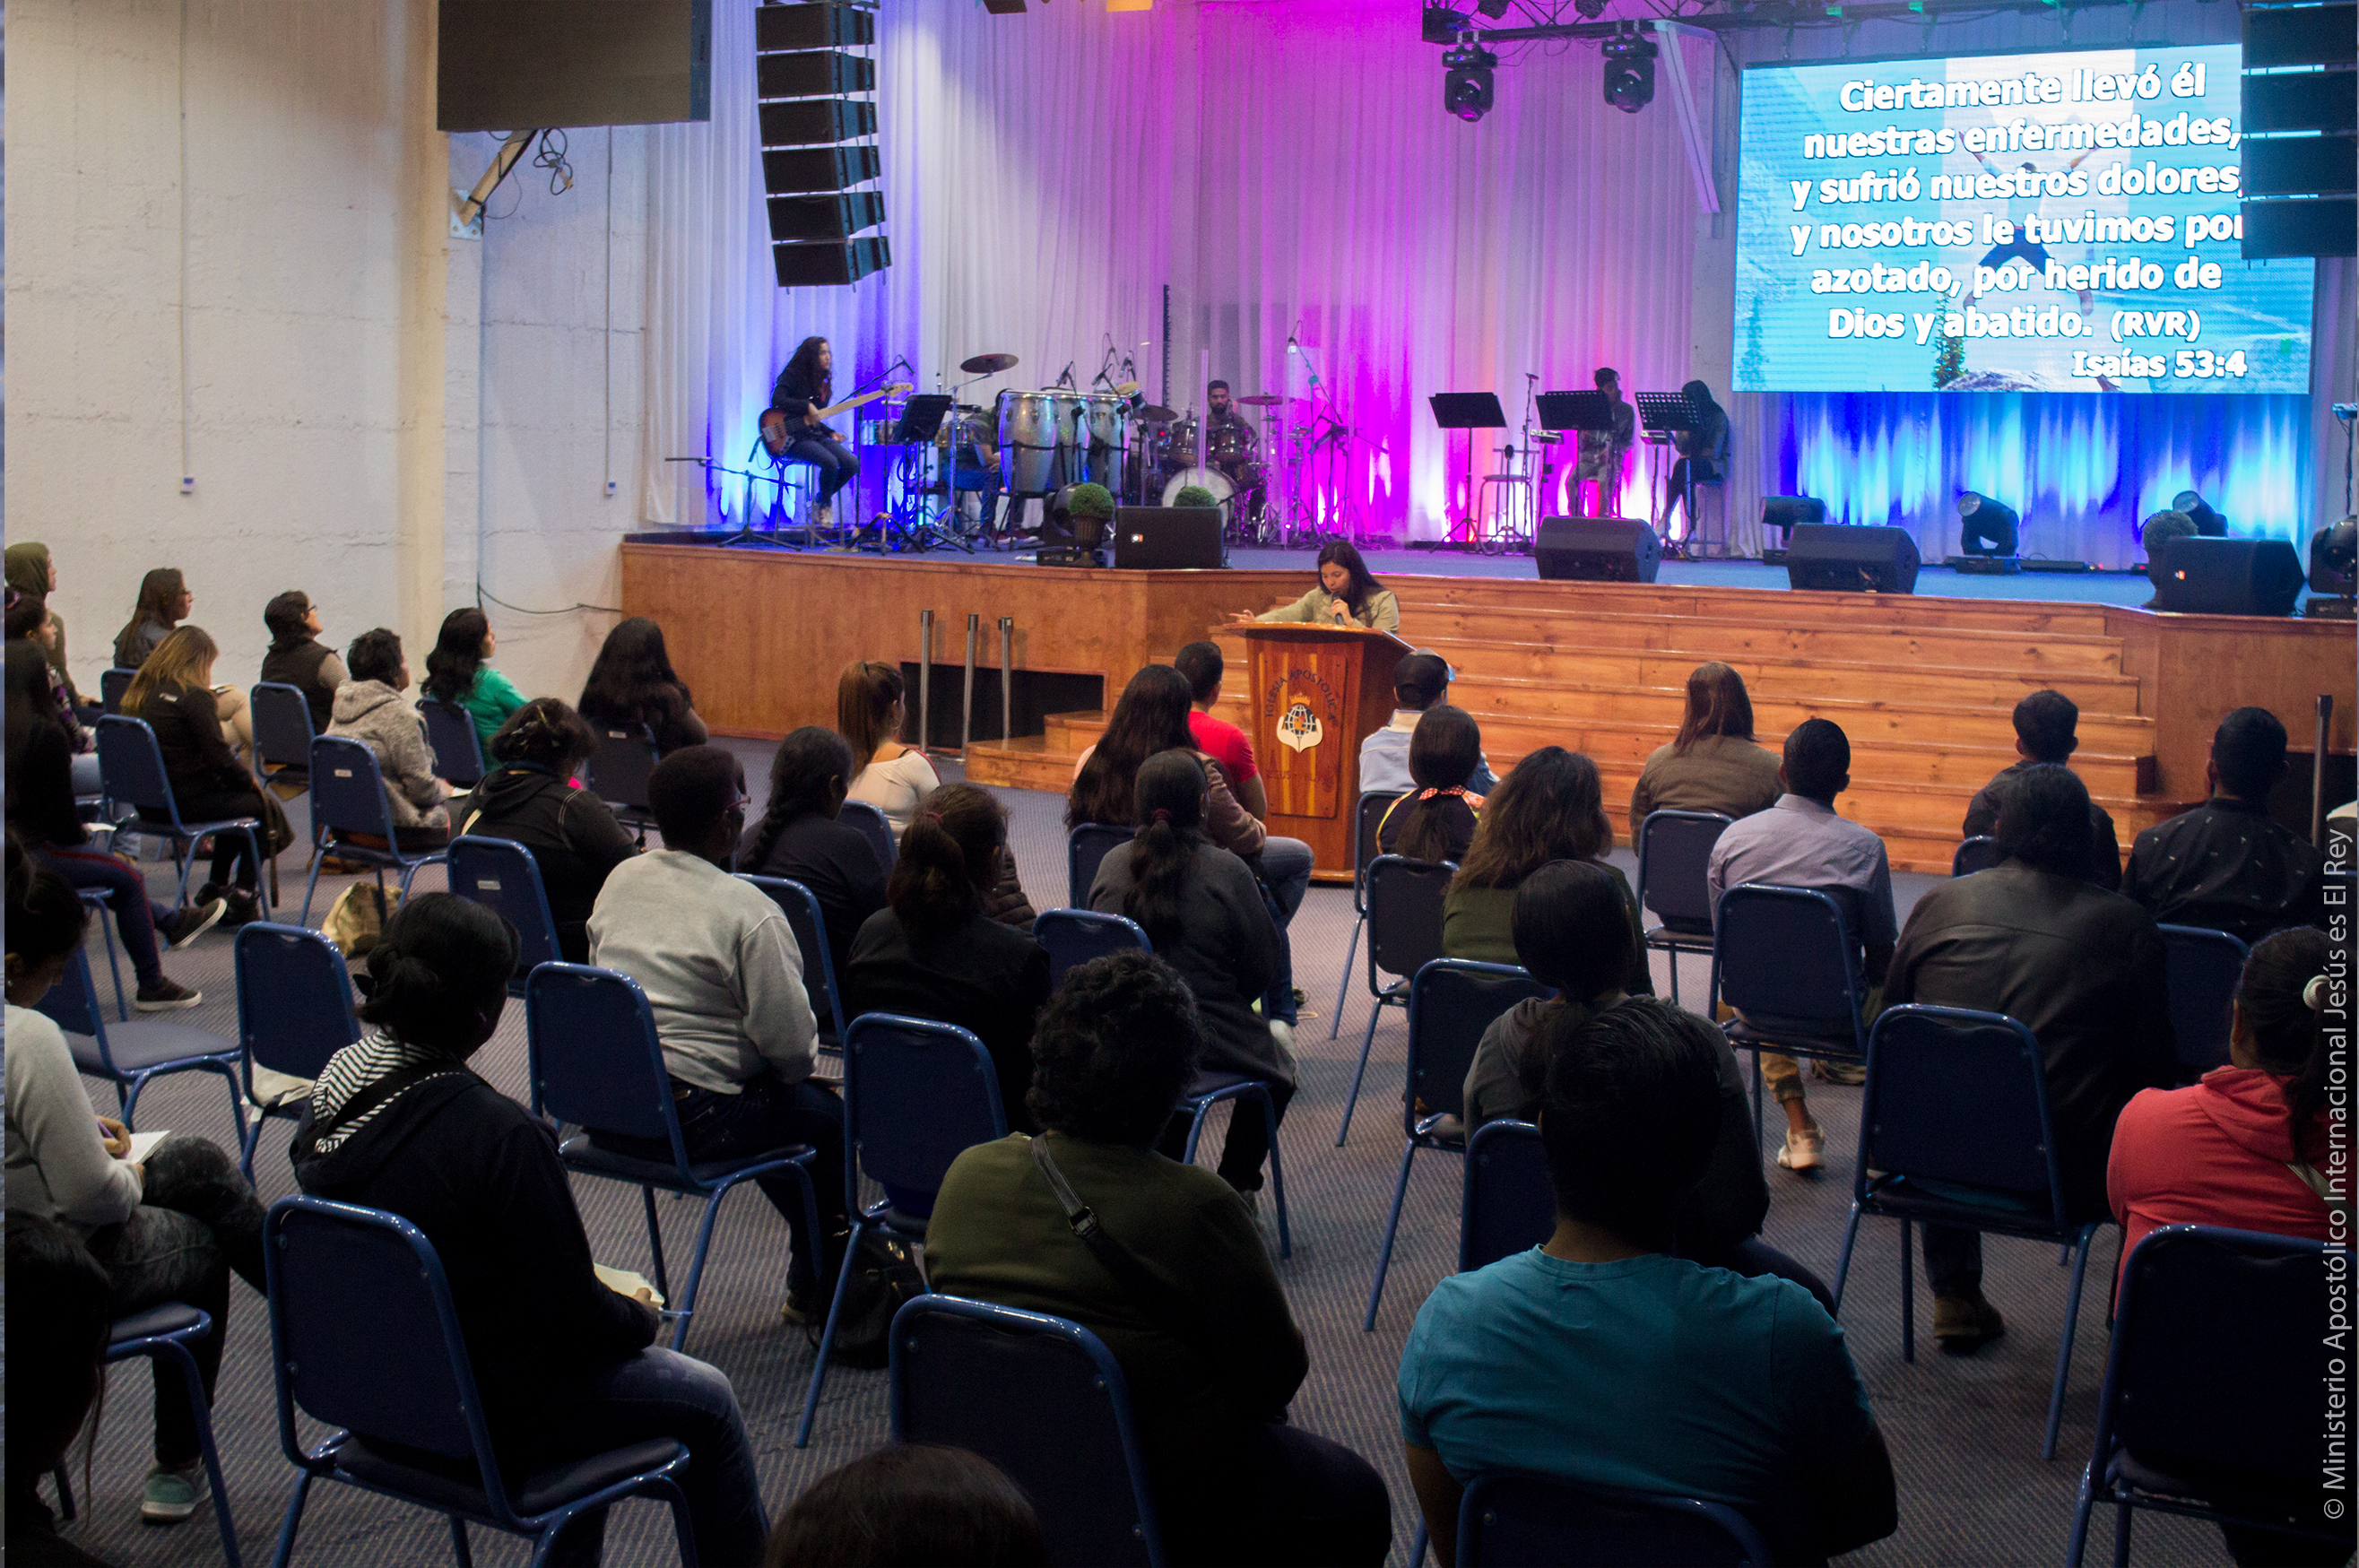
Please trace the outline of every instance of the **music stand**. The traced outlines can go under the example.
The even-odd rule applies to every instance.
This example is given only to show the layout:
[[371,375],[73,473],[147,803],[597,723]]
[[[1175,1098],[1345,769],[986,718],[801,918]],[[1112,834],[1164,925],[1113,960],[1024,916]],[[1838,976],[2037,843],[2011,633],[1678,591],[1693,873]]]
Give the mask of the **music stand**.
[[[1667,499],[1661,494],[1665,475],[1660,466],[1662,447],[1667,444],[1676,449],[1676,435],[1695,430],[1693,412],[1684,392],[1668,393],[1634,393],[1632,400],[1636,405],[1640,430],[1655,450],[1650,454],[1650,524],[1658,533],[1662,532]],[[1692,490],[1684,498],[1690,533],[1694,530]]]
[[[1506,429],[1508,421],[1495,392],[1444,393],[1430,395],[1430,401],[1438,427],[1446,430]],[[1450,530],[1445,542],[1458,541],[1462,529],[1465,544],[1477,545],[1477,496],[1473,438],[1470,432],[1466,441],[1467,510]]]
[[942,422],[952,405],[952,397],[946,394],[920,394],[908,397],[887,444],[915,445],[931,442],[936,439]]
[[1542,429],[1552,431],[1572,430],[1591,432],[1610,432],[1613,428],[1611,399],[1603,390],[1544,392],[1538,395],[1537,404]]

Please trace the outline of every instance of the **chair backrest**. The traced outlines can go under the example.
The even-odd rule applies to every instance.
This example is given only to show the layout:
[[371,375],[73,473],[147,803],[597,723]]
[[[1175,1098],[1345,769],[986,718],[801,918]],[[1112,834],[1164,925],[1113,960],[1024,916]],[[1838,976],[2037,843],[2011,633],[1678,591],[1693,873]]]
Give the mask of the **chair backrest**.
[[1090,892],[1103,859],[1116,846],[1135,837],[1135,828],[1114,824],[1082,823],[1071,829],[1069,835],[1069,908],[1088,909]]
[[112,1060],[105,1034],[103,1013],[98,1000],[85,949],[76,949],[58,980],[35,1006],[35,1009],[50,1018],[65,1033],[91,1038],[97,1041],[100,1056],[112,1072]]
[[815,894],[806,885],[790,879],[741,872],[736,877],[762,889],[784,912],[802,958],[802,976],[820,1029],[827,1039],[840,1043],[846,1020],[842,1018],[841,994],[825,931],[823,913]]
[[955,1025],[891,1014],[867,1013],[851,1021],[844,1040],[844,1088],[848,1191],[854,1191],[861,1171],[894,1190],[897,1199],[923,1200],[938,1191],[951,1161],[967,1148],[1006,1137],[1008,1130],[994,1062],[979,1038]]
[[1370,964],[1378,970],[1400,975],[1414,975],[1427,964],[1442,957],[1443,908],[1449,884],[1458,869],[1451,863],[1421,861],[1386,854],[1370,860],[1364,878],[1364,900],[1369,930],[1367,945]]
[[2102,1475],[2117,1444],[2147,1465],[2231,1493],[2270,1495],[2297,1487],[2312,1495],[2329,1462],[2322,1424],[2288,1419],[2288,1412],[2312,1408],[2322,1387],[2347,1387],[2347,1351],[2332,1346],[2319,1330],[2328,1283],[2323,1245],[2320,1241],[2181,1224],[2159,1227],[2142,1239],[2124,1268],[2096,1433],[2095,1469]]
[[250,689],[249,711],[256,765],[263,769],[309,767],[310,744],[316,734],[308,700],[299,687],[284,682],[258,682]]
[[1364,791],[1359,795],[1353,821],[1352,857],[1354,913],[1365,913],[1365,877],[1368,864],[1381,852],[1379,828],[1386,814],[1405,794],[1400,791]]
[[1852,960],[1854,941],[1840,904],[1823,889],[1747,884],[1724,891],[1716,914],[1713,960],[1718,996],[1743,1014],[1749,1027],[1764,1035],[1787,1030],[1802,1039],[1828,1040],[1849,1036],[1862,1049],[1858,982]]
[[636,981],[621,972],[553,962],[532,970],[526,982],[528,1078],[533,1112],[599,1132],[669,1141],[683,1170],[687,1162],[659,1040],[647,999]]
[[240,1043],[245,1054],[247,1086],[251,1091],[251,1067],[257,1065],[299,1078],[317,1079],[333,1053],[356,1042],[359,1037],[348,963],[340,950],[320,931],[285,924],[255,921],[239,929],[233,946]]
[[1723,813],[1662,810],[1649,813],[1639,829],[1637,893],[1642,906],[1660,917],[1667,926],[1701,934],[1711,931],[1712,913],[1708,885],[1708,870],[1712,849],[1734,819]]
[[1555,1203],[1538,1129],[1534,1123],[1517,1120],[1495,1120],[1479,1127],[1468,1145],[1462,1187],[1459,1271],[1467,1271],[1523,1252],[1547,1240],[1553,1233],[1556,1218]]
[[2231,1005],[2249,951],[2245,943],[2230,933],[2196,927],[2164,925],[2159,928],[2166,946],[2168,1002],[2180,1063],[2196,1075],[2230,1063]]
[[1767,1568],[1773,1560],[1756,1529],[1734,1510],[1718,1503],[1603,1488],[1586,1488],[1559,1478],[1508,1473],[1478,1475],[1463,1494],[1460,1513],[1457,1560],[1462,1568]]
[[435,774],[455,787],[471,789],[480,781],[484,771],[479,734],[472,715],[456,702],[423,697],[416,704],[423,719],[428,743],[433,755]]
[[1976,835],[1963,840],[1953,854],[1952,877],[1961,877],[1997,866],[2005,858],[1998,849],[1998,841],[1991,835]]
[[1463,1083],[1482,1037],[1492,1022],[1522,1000],[1546,997],[1553,993],[1518,966],[1437,958],[1419,967],[1411,984],[1408,1006],[1408,1097],[1404,1106],[1405,1127],[1438,1113],[1463,1115]]
[[516,928],[520,940],[516,978],[519,981],[539,964],[563,960],[552,915],[536,858],[528,848],[511,840],[463,833],[450,841],[448,868],[450,891],[498,911]]
[[648,810],[648,782],[658,757],[652,734],[645,724],[616,724],[592,721],[592,727],[598,744],[586,764],[583,778],[589,788],[610,805],[643,811]]
[[120,714],[122,699],[137,672],[135,668],[113,667],[102,671],[100,686],[103,715]]
[[[1142,1451],[1120,1367],[1098,1336],[1070,1320],[939,1294],[909,1300],[895,1315],[888,1356],[892,1440],[897,1443],[929,1443],[967,1449],[994,1463],[1036,1502],[1051,1565],[1160,1564],[1163,1555]],[[1015,1409],[1028,1412],[1021,1421],[1006,1419]]]
[[396,842],[392,813],[376,756],[367,744],[351,736],[315,737],[310,750],[310,808],[315,844],[325,841],[330,833],[361,833],[377,836],[389,847]]
[[298,1195],[273,1203],[266,1219],[265,1250],[279,1428],[286,1456],[299,1467],[310,1469],[296,1430],[296,1410],[319,1422],[454,1460],[475,1460],[496,1514],[506,1514],[507,1505],[445,1273],[433,1246],[413,1224],[391,1213]]
[[179,822],[176,803],[156,736],[149,725],[138,718],[109,713],[101,717],[95,728],[103,787],[108,797],[118,805],[135,807],[172,823]]
[[1870,1035],[1867,1078],[1861,1114],[1862,1143],[1854,1183],[1864,1192],[1873,1171],[1918,1180],[1962,1185],[2030,1201],[2050,1196],[2058,1229],[2065,1228],[2060,1178],[2052,1142],[2043,1060],[2029,1028],[2001,1014],[1908,1004],[1881,1013]]
[[889,875],[897,859],[897,842],[889,821],[881,809],[870,802],[847,800],[839,809],[837,821],[856,828],[868,840],[875,853],[880,869]]
[[1076,966],[1113,953],[1133,950],[1153,953],[1152,943],[1140,925],[1125,917],[1078,909],[1044,910],[1036,919],[1032,936],[1048,953],[1052,990],[1061,988],[1066,975]]

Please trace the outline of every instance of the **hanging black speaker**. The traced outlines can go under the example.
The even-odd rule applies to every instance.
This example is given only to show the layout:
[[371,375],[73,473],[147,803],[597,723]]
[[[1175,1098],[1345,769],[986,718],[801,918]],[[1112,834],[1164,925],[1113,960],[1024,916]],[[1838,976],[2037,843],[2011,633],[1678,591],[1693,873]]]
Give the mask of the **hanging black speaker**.
[[765,188],[777,279],[781,287],[838,286],[850,283],[890,265],[889,245],[883,235],[855,236],[885,222],[883,192],[853,189],[878,179],[882,160],[874,141],[879,122],[873,94],[877,72],[874,60],[846,50],[875,44],[874,17],[859,7],[836,2],[760,5],[756,8],[757,112]]

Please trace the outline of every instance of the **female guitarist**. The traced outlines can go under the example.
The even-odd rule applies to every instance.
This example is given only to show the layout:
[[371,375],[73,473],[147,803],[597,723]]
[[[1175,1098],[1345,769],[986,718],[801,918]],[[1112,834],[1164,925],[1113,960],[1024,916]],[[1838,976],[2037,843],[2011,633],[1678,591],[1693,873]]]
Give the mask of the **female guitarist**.
[[773,457],[811,464],[819,483],[811,521],[820,529],[832,526],[832,498],[858,475],[858,459],[823,421],[823,413],[832,412],[832,351],[828,340],[814,335],[802,341],[775,381],[771,409],[762,419],[763,438]]

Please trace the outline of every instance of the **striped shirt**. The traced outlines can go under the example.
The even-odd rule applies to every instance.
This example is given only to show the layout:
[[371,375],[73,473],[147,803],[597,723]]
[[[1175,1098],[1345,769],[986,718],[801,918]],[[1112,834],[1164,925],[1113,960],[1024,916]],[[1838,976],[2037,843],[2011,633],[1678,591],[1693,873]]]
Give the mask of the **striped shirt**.
[[[311,1109],[315,1127],[331,1124],[339,1111],[364,1088],[396,1073],[449,1060],[447,1054],[426,1047],[408,1044],[378,1030],[332,1055],[314,1086]],[[317,1153],[329,1155],[400,1097],[398,1093],[370,1108],[352,1123],[317,1139]]]

